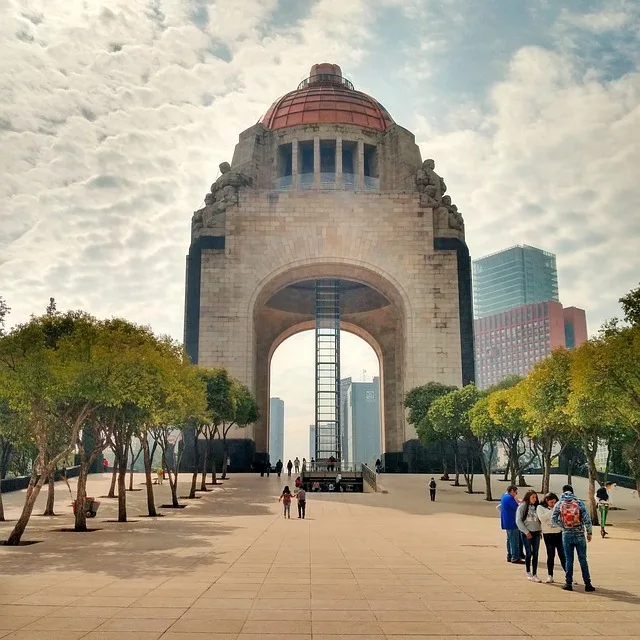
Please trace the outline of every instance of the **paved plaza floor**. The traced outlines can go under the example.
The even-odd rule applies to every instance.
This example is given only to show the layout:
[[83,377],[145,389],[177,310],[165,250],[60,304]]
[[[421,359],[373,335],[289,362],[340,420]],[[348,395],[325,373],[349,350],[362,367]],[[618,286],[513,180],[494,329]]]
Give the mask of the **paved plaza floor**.
[[[386,493],[309,495],[307,519],[284,520],[276,498],[287,480],[234,474],[223,486],[190,502],[185,510],[164,510],[165,518],[145,519],[144,491],[129,493],[131,523],[115,524],[116,500],[103,500],[98,517],[89,522],[99,530],[82,534],[55,531],[72,525],[69,492],[64,484],[57,484],[58,518],[33,517],[24,539],[43,542],[18,548],[0,547],[0,637],[4,640],[210,640],[332,640],[359,637],[377,640],[460,638],[547,638],[555,640],[591,637],[640,638],[640,501],[633,492],[617,489],[618,502],[625,510],[611,512],[610,539],[595,537],[588,550],[596,593],[585,594],[581,585],[572,594],[561,590],[560,585],[535,584],[525,580],[524,567],[508,565],[495,506],[440,481],[437,503],[428,502],[425,476],[381,476]],[[23,493],[5,494],[9,517],[16,519]],[[104,475],[90,479],[90,492],[100,496],[107,492],[108,478]],[[158,504],[170,501],[167,483],[158,489]],[[0,522],[0,539],[5,539],[12,525]],[[576,479],[577,492],[584,497],[586,482]],[[547,578],[543,559],[539,572],[541,579]],[[44,494],[35,512],[42,513]],[[504,490],[504,484],[496,482],[496,492]],[[143,477],[136,476],[137,490]]]

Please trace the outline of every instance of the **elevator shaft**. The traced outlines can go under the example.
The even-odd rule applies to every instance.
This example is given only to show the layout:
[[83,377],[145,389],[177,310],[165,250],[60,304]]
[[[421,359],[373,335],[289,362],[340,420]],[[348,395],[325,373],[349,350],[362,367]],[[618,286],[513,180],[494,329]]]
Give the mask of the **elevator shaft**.
[[316,369],[315,384],[315,459],[319,464],[334,457],[339,465],[342,460],[340,418],[340,281],[336,279],[322,279],[315,282],[315,328],[316,346],[315,365]]

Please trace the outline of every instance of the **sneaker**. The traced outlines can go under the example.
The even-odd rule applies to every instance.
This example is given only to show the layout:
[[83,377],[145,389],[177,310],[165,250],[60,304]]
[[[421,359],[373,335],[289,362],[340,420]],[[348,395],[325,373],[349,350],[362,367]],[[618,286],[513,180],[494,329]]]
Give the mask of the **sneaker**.
[[546,579],[545,583],[548,584],[553,584],[554,582],[553,576],[550,576]]
[[521,564],[525,564],[525,561],[523,560],[515,559],[517,560],[513,560],[509,561],[513,564],[517,564],[519,565]]
[[596,588],[590,583],[589,583],[585,585],[585,592],[592,592],[596,591]]
[[532,580],[532,576],[531,572],[526,572],[526,576],[528,580]]
[[536,575],[534,575],[531,577],[531,581],[535,583],[540,583],[542,582],[540,578]]
[[569,591],[573,591],[573,586],[570,584],[564,584],[562,587],[563,590]]

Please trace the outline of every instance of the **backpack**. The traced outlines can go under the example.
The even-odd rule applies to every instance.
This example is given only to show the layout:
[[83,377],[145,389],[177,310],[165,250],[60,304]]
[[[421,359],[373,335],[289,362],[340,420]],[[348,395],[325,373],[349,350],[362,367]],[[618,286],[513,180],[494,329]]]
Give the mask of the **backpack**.
[[569,501],[562,501],[560,508],[560,520],[564,529],[571,529],[582,527],[581,511],[579,503],[575,500]]

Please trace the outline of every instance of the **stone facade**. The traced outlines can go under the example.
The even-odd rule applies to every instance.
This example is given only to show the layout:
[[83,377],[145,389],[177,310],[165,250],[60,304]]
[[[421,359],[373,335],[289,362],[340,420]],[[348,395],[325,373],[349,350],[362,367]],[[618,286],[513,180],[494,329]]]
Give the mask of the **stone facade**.
[[[191,359],[203,366],[223,366],[255,392],[263,416],[258,424],[231,436],[252,441],[256,456],[268,450],[269,364],[276,346],[292,334],[313,327],[313,311],[308,305],[292,306],[299,297],[287,295],[287,287],[321,278],[338,278],[368,287],[378,293],[372,297],[366,288],[354,293],[349,308],[342,314],[342,326],[370,343],[380,358],[384,453],[390,467],[400,465],[408,444],[417,438],[413,428],[406,423],[402,400],[408,389],[432,380],[459,386],[473,379],[473,332],[471,312],[470,266],[459,212],[454,220],[443,194],[429,192],[420,153],[411,133],[396,125],[383,132],[347,125],[306,125],[270,131],[260,123],[242,133],[232,161],[212,190],[192,221],[192,243],[187,263],[185,342]],[[334,176],[320,175],[320,155],[323,142],[329,140],[335,149]],[[314,172],[301,177],[298,151],[313,144]],[[354,151],[352,175],[342,173],[342,145],[346,142]],[[291,145],[290,175],[282,176],[282,145]],[[372,155],[366,177],[364,152]]]

